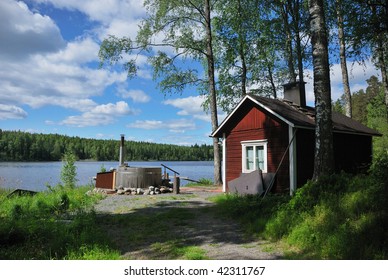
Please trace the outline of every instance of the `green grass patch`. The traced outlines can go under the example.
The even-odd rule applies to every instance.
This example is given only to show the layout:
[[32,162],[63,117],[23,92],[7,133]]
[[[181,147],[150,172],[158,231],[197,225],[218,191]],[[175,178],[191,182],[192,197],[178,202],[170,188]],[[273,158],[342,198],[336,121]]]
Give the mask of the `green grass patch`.
[[229,195],[215,197],[219,214],[239,220],[244,226],[248,234],[262,237],[282,244],[286,257],[294,259],[308,258],[313,259],[388,259],[388,155],[382,155],[376,159],[368,174],[358,175],[340,174],[322,178],[315,182],[309,182],[304,186],[298,189],[292,198],[271,195],[263,199],[257,196],[245,196]]
[[103,232],[98,230],[95,214],[92,210],[92,206],[103,196],[99,195],[87,195],[88,187],[71,188],[55,187],[48,191],[38,193],[33,196],[17,196],[7,197],[7,193],[3,192],[0,195],[0,259],[89,259],[94,257],[103,258],[110,258],[117,253],[114,249],[110,249],[107,239]]
[[190,187],[194,187],[199,186],[203,187],[204,186],[210,187],[214,186],[214,184],[212,180],[207,178],[201,178],[197,181],[199,182],[190,182],[184,186]]
[[206,251],[196,246],[187,246],[187,240],[171,240],[163,243],[159,242],[152,244],[151,247],[162,259],[176,259],[197,260],[205,260],[209,258],[206,255]]

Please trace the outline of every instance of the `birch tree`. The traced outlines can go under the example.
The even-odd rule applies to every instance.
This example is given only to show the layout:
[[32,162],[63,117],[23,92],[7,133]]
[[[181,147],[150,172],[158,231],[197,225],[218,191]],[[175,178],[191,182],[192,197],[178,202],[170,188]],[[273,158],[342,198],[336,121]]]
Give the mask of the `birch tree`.
[[348,70],[347,66],[346,43],[344,21],[344,17],[343,15],[345,10],[343,8],[343,0],[335,0],[335,7],[337,19],[338,33],[338,41],[340,49],[340,60],[342,77],[342,81],[344,90],[345,110],[345,115],[351,118],[352,116],[352,109],[351,94],[349,82]]
[[316,114],[315,119],[316,124],[315,133],[315,154],[313,178],[315,180],[322,176],[331,174],[334,170],[333,138],[332,129],[331,95],[330,82],[330,73],[328,51],[328,39],[325,21],[324,5],[323,0],[310,0],[309,5],[311,36],[313,60],[315,107]]
[[[163,92],[180,93],[189,86],[196,87],[199,91],[207,88],[207,96],[211,117],[212,131],[216,130],[218,126],[214,62],[213,47],[212,18],[211,14],[212,8],[210,0],[146,0],[144,4],[147,10],[147,16],[141,24],[136,38],[110,36],[101,43],[99,54],[101,65],[114,64],[123,60],[124,56],[129,58],[123,64],[130,78],[137,74],[136,58],[140,53],[149,56],[149,62],[153,69],[153,76]],[[221,156],[217,138],[213,138],[214,158],[214,184],[221,184]],[[193,66],[193,62],[198,62],[204,64],[205,77]]]

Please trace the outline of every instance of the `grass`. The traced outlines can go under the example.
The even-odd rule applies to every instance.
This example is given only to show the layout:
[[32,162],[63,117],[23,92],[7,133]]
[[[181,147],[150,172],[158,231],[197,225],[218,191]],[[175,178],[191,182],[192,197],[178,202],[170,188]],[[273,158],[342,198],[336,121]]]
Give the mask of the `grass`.
[[190,187],[198,187],[196,186],[205,187],[203,186],[208,187],[213,187],[214,185],[212,180],[207,178],[201,178],[197,181],[199,182],[191,182],[185,185],[185,186]]
[[66,188],[57,186],[49,191],[41,192],[33,196],[19,196],[7,197],[8,192],[0,191],[0,259],[94,259],[119,258],[118,251],[112,248],[103,232],[98,230],[95,213],[91,209],[92,205],[102,198],[101,195],[85,195],[90,187]]
[[206,255],[206,251],[196,246],[187,246],[187,241],[183,239],[179,239],[175,240],[170,240],[166,242],[162,243],[161,242],[157,242],[151,245],[151,248],[159,254],[164,259],[175,259],[198,260],[205,260],[209,258]]
[[288,258],[295,259],[388,259],[388,155],[384,155],[376,159],[368,175],[359,175],[339,174],[328,177],[322,178],[316,182],[309,182],[298,190],[292,198],[274,195],[268,196],[264,199],[256,196],[244,196],[230,195],[216,197],[218,212],[222,215],[239,220],[244,226],[248,234],[278,242]]

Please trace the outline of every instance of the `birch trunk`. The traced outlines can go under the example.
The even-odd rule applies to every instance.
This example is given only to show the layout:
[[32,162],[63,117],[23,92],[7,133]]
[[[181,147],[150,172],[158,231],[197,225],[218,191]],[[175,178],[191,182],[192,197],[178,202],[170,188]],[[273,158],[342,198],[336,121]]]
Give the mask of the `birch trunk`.
[[343,84],[345,100],[345,115],[351,118],[352,116],[351,91],[350,90],[348,72],[346,58],[346,49],[344,32],[344,28],[343,17],[341,7],[341,0],[337,0],[336,3],[336,7],[338,26],[338,36],[340,47],[340,60],[342,76],[342,80]]
[[[206,47],[207,67],[209,86],[209,94],[211,117],[212,131],[215,131],[218,127],[218,121],[217,110],[216,97],[215,76],[214,57],[213,52],[211,23],[210,6],[209,0],[205,0],[204,14],[205,18],[206,30]],[[221,156],[219,142],[219,138],[213,138],[214,160],[214,185],[222,185],[221,167]]]
[[328,44],[327,33],[325,25],[325,21],[323,0],[310,0],[309,3],[310,23],[313,54],[314,82],[315,105],[316,115],[315,120],[316,124],[315,133],[315,154],[313,178],[315,181],[322,176],[331,174],[334,170],[333,138],[332,129],[331,93],[330,84],[330,74],[328,54]]

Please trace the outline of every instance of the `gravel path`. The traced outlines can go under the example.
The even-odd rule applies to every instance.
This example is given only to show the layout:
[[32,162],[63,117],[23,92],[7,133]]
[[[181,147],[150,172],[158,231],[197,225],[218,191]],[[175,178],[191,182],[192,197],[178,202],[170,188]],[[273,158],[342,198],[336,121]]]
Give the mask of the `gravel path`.
[[[165,194],[153,196],[142,196],[110,195],[96,205],[95,209],[100,218],[102,225],[112,238],[115,244],[119,247],[124,258],[133,259],[164,259],[166,256],[165,252],[158,251],[155,244],[173,243],[177,240],[184,240],[185,245],[192,246],[203,249],[209,259],[222,260],[226,259],[235,260],[276,259],[282,258],[282,254],[278,252],[264,252],[262,248],[269,244],[264,241],[253,240],[246,238],[238,223],[218,217],[214,214],[214,204],[206,199],[210,197],[221,193],[194,188],[182,188],[180,195]],[[147,238],[135,239],[134,234],[135,229],[131,229],[131,220],[148,215],[153,215],[157,213],[165,213],[170,210],[179,211],[186,213],[187,219],[177,221],[172,218],[161,221],[161,228],[159,233],[153,233]],[[145,227],[144,232],[148,232]]]

